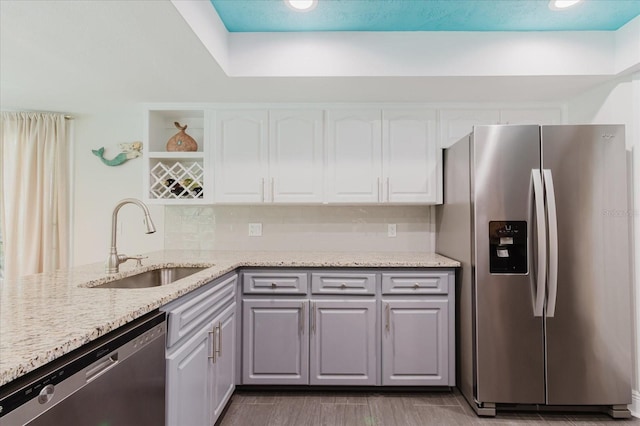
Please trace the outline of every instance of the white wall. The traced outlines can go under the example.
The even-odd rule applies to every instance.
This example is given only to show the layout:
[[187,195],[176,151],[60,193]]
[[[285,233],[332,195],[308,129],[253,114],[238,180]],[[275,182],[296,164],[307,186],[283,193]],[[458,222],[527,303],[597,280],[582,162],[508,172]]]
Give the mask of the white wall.
[[[74,170],[73,246],[72,261],[75,266],[105,260],[109,250],[112,211],[120,199],[132,197],[142,199],[142,158],[132,159],[120,166],[109,167],[101,163],[90,151],[105,146],[105,157],[110,159],[119,153],[117,143],[142,141],[143,125],[143,114],[139,108],[122,105],[116,109],[93,111],[75,115],[73,123],[75,133],[74,154],[75,159]],[[142,220],[142,211],[134,205],[125,205],[118,214],[120,227],[117,244],[119,252],[130,255],[161,249],[164,243],[164,208],[160,206],[150,206],[151,215],[158,230],[157,234],[145,235]]]
[[569,123],[614,124],[624,124],[626,128],[626,143],[632,167],[630,179],[632,184],[631,191],[633,203],[630,207],[629,215],[633,228],[633,241],[635,248],[632,254],[632,261],[634,281],[632,297],[633,333],[634,337],[633,346],[634,371],[633,394],[633,404],[632,411],[636,417],[640,417],[640,72],[636,74],[622,77],[587,92],[569,102],[567,108],[567,115]]

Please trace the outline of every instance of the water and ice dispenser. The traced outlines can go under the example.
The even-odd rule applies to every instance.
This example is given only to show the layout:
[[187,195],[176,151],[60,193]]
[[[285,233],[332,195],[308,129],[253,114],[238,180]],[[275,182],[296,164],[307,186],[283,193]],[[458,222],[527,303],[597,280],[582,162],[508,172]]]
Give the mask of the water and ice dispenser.
[[527,256],[527,221],[489,221],[489,228],[490,254],[490,273],[495,274],[526,274],[528,271]]

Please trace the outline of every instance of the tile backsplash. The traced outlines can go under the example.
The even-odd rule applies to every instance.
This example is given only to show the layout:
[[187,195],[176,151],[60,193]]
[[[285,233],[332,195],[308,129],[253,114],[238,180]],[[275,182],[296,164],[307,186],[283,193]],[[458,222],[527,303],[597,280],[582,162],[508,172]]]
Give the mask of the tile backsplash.
[[[428,206],[165,206],[165,249],[237,250],[366,251],[434,251],[435,230],[433,208]],[[262,223],[262,237],[248,236],[250,223]],[[388,224],[396,224],[396,237],[388,237]]]

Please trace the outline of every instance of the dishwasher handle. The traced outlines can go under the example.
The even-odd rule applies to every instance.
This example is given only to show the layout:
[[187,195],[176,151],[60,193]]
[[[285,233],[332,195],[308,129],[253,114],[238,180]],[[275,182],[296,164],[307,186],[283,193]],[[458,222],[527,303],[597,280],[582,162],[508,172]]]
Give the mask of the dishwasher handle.
[[118,352],[114,352],[100,360],[86,370],[86,379],[87,383],[94,380],[114,367],[118,364]]

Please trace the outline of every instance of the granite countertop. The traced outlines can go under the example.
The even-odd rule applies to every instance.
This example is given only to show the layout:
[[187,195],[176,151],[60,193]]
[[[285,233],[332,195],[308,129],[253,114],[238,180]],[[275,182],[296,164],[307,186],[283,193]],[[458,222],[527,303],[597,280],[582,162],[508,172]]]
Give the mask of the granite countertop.
[[[5,384],[153,310],[239,267],[459,267],[459,262],[434,253],[380,253],[208,251],[166,250],[146,254],[143,267],[136,267],[133,260],[122,264],[118,274],[106,275],[102,262],[44,274],[31,275],[14,281],[0,282],[0,386]],[[204,270],[166,286],[138,289],[95,289],[89,287],[162,266],[211,266]]]

